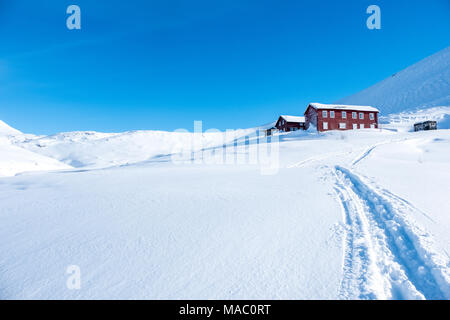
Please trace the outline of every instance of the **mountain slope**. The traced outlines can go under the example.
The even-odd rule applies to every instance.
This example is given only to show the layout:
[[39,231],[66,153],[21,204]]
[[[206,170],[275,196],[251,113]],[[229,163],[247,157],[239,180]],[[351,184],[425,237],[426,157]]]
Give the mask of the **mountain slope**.
[[1,119],[0,122],[0,135],[3,134],[21,134],[21,132],[15,129],[8,125],[4,122]]
[[338,101],[337,103],[363,105],[372,105],[378,108],[384,115],[401,112],[417,108],[424,108],[440,106],[450,106],[450,46],[440,51],[372,86],[351,96],[345,98]]
[[15,140],[26,140],[35,137],[31,135],[25,135],[10,126],[4,122],[0,120],[0,177],[5,176],[13,176],[19,173],[35,171],[44,171],[70,169],[72,167],[52,158],[22,148],[14,143]]
[[22,172],[41,171],[45,171],[69,169],[73,168],[56,160],[39,154],[38,154],[10,144],[9,140],[0,136],[0,176],[12,176]]
[[29,138],[15,141],[16,145],[39,154],[56,159],[71,166],[79,168],[84,167],[95,168],[116,166],[137,163],[176,152],[190,146],[194,149],[209,148],[228,143],[239,137],[253,134],[258,128],[236,130],[229,132],[204,132],[195,137],[195,133],[187,132],[141,131],[132,131],[120,133],[76,132],[60,133],[55,135]]

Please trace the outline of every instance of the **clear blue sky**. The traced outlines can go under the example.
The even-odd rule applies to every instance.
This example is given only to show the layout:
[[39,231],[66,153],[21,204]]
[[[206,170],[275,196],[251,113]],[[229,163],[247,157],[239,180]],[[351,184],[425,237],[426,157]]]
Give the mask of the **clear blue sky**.
[[[450,0],[328,0],[289,1],[271,0],[154,0],[145,1],[79,0],[30,1],[26,0],[0,0],[0,119],[25,132],[43,134],[79,130],[118,131],[141,129],[173,130],[179,128],[192,129],[194,120],[203,120],[204,128],[243,128],[267,123],[276,119],[279,114],[301,115],[309,101],[328,103],[361,90],[422,59],[450,45]],[[80,5],[82,12],[82,30],[70,32],[66,27],[66,7],[71,4]],[[382,15],[382,30],[366,29],[366,8],[371,4],[380,5]]]

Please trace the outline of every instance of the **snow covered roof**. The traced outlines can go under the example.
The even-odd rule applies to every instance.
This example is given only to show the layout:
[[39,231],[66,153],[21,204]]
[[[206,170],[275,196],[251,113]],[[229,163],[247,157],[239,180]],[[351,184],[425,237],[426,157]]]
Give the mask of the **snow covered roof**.
[[303,116],[297,116],[281,115],[280,117],[284,119],[286,122],[297,123],[301,123],[305,122],[305,117]]
[[314,103],[310,103],[309,105],[316,109],[320,110],[321,109],[330,109],[349,110],[364,111],[379,112],[379,110],[378,109],[371,106],[348,105],[328,104]]

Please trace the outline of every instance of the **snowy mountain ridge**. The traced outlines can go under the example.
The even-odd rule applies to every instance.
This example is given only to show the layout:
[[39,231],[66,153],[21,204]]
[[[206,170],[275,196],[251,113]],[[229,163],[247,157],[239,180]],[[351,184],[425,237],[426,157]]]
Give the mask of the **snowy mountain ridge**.
[[0,135],[13,135],[20,134],[22,133],[18,130],[13,128],[1,120],[0,121]]
[[371,105],[380,109],[381,113],[385,115],[404,112],[405,111],[412,111],[417,108],[422,109],[430,107],[445,106],[450,106],[450,46],[440,51],[405,69],[374,85],[353,95],[339,100],[338,103],[347,104],[356,104]]

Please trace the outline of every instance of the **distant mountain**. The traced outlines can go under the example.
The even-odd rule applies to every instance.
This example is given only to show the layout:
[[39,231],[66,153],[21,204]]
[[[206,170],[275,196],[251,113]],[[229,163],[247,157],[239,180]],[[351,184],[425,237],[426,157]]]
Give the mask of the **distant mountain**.
[[21,132],[15,129],[8,125],[4,122],[0,120],[0,134],[21,134]]
[[440,106],[450,106],[450,46],[440,51],[372,86],[353,95],[337,101],[337,103],[363,105],[371,105],[377,107],[384,115],[417,109]]
[[38,171],[48,171],[55,170],[72,169],[72,167],[56,160],[25,149],[15,143],[15,142],[30,139],[36,136],[31,135],[25,135],[0,120],[0,177],[7,176],[13,176],[19,173]]

